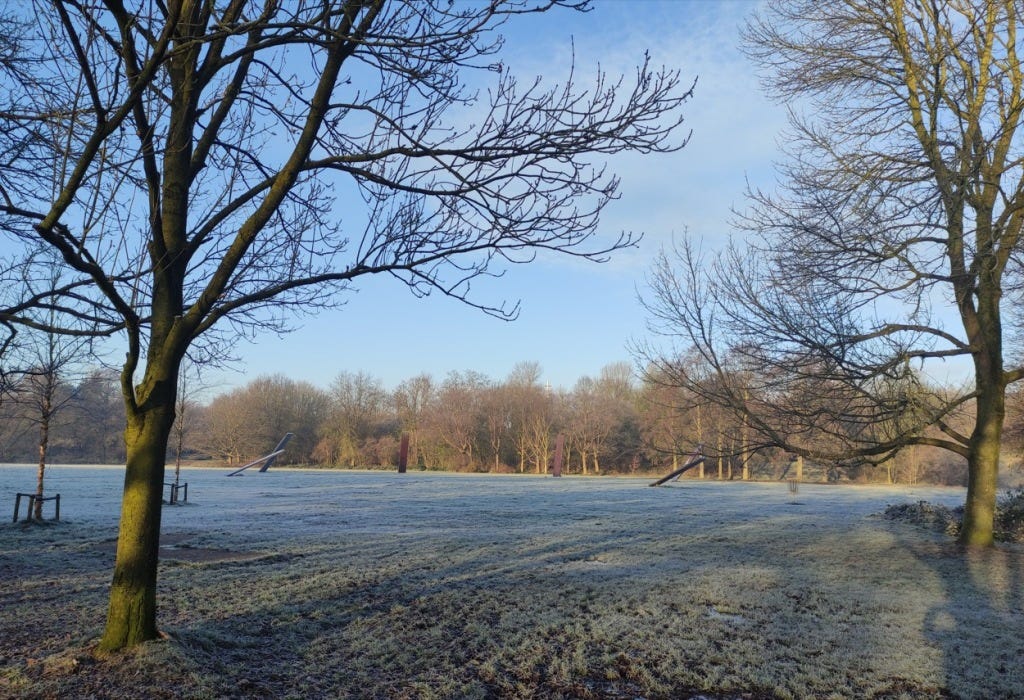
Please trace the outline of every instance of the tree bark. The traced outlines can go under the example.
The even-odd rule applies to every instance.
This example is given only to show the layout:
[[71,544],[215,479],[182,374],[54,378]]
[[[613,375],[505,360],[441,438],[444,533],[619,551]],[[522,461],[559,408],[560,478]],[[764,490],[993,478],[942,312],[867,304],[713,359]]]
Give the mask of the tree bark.
[[990,546],[994,544],[993,525],[997,486],[1001,439],[1005,415],[1005,383],[1002,377],[1002,368],[999,356],[994,353],[980,353],[981,357],[976,360],[976,377],[978,392],[976,403],[977,417],[969,445],[968,460],[968,483],[963,522],[959,538],[961,543],[968,546]]
[[112,651],[157,638],[159,634],[156,624],[156,591],[162,496],[167,446],[174,419],[175,384],[171,382],[161,382],[149,395],[146,408],[129,417],[125,433],[127,462],[116,556],[106,626],[99,645],[101,650]]
[[38,450],[39,458],[37,476],[37,485],[34,517],[38,520],[42,520],[43,516],[42,509],[42,499],[44,495],[44,483],[45,467],[48,444],[50,422],[49,417],[49,403],[47,400],[40,425],[40,434]]

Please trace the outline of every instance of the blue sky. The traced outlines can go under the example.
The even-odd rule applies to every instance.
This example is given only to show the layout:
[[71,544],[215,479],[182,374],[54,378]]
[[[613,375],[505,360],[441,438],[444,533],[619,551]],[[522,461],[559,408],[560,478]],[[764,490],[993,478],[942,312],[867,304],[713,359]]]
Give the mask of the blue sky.
[[632,74],[647,50],[654,64],[680,69],[685,80],[698,79],[695,95],[683,112],[693,137],[686,149],[670,155],[614,157],[609,165],[621,178],[621,199],[607,207],[600,229],[612,241],[623,230],[645,233],[640,248],[623,252],[604,265],[551,257],[515,268],[480,291],[485,302],[522,301],[518,320],[503,322],[452,300],[434,296],[419,300],[392,278],[362,281],[343,307],[296,321],[302,326],[285,336],[264,335],[235,347],[241,361],[234,369],[207,375],[215,393],[264,374],[281,373],[325,388],[340,371],[363,371],[380,378],[389,387],[422,372],[441,380],[449,371],[473,370],[500,380],[520,361],[538,361],[546,383],[569,388],[583,375],[595,375],[608,363],[630,360],[627,342],[645,336],[644,311],[636,297],[658,248],[687,231],[713,245],[729,236],[730,207],[741,205],[745,182],[770,185],[778,135],[784,124],[785,112],[762,96],[753,67],[738,50],[739,28],[757,3],[701,0],[597,0],[594,11],[584,14],[564,11],[520,20],[505,27],[507,44],[501,57],[523,81],[538,75],[557,81],[574,45],[578,75],[585,84],[599,66],[610,75]]

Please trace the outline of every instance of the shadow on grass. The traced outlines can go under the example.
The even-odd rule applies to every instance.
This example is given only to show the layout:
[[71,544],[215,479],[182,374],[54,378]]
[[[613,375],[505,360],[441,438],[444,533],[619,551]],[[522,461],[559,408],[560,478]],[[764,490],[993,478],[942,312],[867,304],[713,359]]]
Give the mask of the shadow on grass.
[[[965,687],[948,662],[946,676],[919,678],[898,663],[917,638],[901,640],[910,617],[945,649],[940,606],[927,600],[928,614],[896,619],[890,612],[935,562],[912,548],[929,546],[929,540],[909,536],[896,546],[882,526],[776,504],[767,509],[748,489],[709,503],[701,490],[676,494],[640,488],[593,495],[570,510],[557,495],[426,498],[414,492],[403,502],[370,500],[374,517],[313,511],[254,523],[248,513],[201,534],[194,543],[235,548],[242,542],[276,555],[254,561],[161,564],[159,618],[171,641],[151,644],[111,661],[91,661],[86,652],[104,614],[111,561],[90,556],[77,544],[36,542],[36,554],[20,553],[18,561],[37,566],[27,583],[2,601],[23,612],[39,610],[40,622],[20,639],[52,639],[32,653],[43,662],[28,667],[16,646],[0,642],[7,674],[0,684],[13,697],[180,697],[559,698],[720,698],[941,696],[945,686]],[[1007,605],[1019,613],[992,622],[1020,622],[1019,560]],[[307,523],[332,516],[336,530],[309,534]],[[950,612],[954,626],[967,622],[967,609]],[[880,657],[893,658],[893,670],[875,671]],[[18,624],[5,617],[0,640]],[[367,530],[345,530],[349,516]],[[232,535],[237,521],[251,530]],[[975,596],[958,588],[954,598]]]
[[944,591],[943,600],[929,609],[924,620],[924,635],[941,651],[948,689],[955,698],[1024,698],[1024,634],[1024,544],[998,544],[994,549],[966,549],[950,538],[936,533],[931,540],[917,539],[906,530],[903,545],[938,578]]

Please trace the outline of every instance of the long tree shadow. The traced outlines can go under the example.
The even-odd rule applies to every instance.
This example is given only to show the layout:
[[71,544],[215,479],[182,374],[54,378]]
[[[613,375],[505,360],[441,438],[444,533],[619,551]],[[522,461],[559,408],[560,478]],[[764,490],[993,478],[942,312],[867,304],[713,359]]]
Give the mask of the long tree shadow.
[[1024,544],[1000,544],[992,549],[966,549],[944,535],[935,534],[933,538],[922,538],[908,525],[903,525],[902,543],[940,582],[944,591],[943,601],[927,610],[923,623],[925,637],[941,652],[948,691],[959,698],[1019,698],[1024,697],[1024,634]]
[[[327,508],[247,519],[244,532],[219,519],[178,546],[252,547],[266,555],[239,561],[162,563],[159,620],[172,638],[108,662],[65,668],[62,676],[40,673],[19,697],[447,697],[745,697],[941,697],[948,689],[961,696],[1024,696],[1015,667],[981,683],[969,668],[973,658],[953,658],[979,599],[983,624],[994,628],[1005,657],[1019,653],[1021,640],[1006,640],[1021,621],[1020,558],[968,566],[946,560],[937,541],[883,522],[863,518],[863,506],[847,518],[831,512],[842,495],[830,490],[814,508],[767,500],[765,488],[733,492],[710,504],[705,491],[656,492],[640,489],[593,495],[572,508],[558,495],[439,499],[412,494],[426,504],[386,503],[363,514],[351,508],[332,516]],[[910,629],[917,654],[924,631],[941,656],[941,672],[917,674],[906,664],[887,661],[904,653],[892,633]],[[82,616],[99,622],[110,562],[91,563],[83,550],[77,566],[96,591]],[[920,577],[933,573],[938,581],[925,602],[898,610]],[[43,595],[47,573],[68,549],[63,546],[41,570],[32,595]],[[52,612],[59,610],[58,598],[74,595],[75,583],[54,580]],[[1005,586],[986,586],[996,569],[1009,579]],[[981,581],[957,582],[962,571],[975,572]],[[863,562],[889,563],[879,572]]]

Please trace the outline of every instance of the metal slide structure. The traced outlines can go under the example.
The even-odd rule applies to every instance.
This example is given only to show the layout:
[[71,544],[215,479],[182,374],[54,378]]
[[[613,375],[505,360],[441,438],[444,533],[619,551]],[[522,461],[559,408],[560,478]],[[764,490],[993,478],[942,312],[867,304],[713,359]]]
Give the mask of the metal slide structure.
[[698,446],[697,450],[689,456],[689,458],[683,466],[673,471],[664,477],[648,485],[659,486],[664,484],[674,478],[678,479],[684,472],[701,464],[706,460],[702,453],[702,446]]
[[240,475],[246,470],[258,464],[262,464],[258,471],[262,473],[267,471],[279,455],[283,453],[287,444],[293,436],[293,433],[288,431],[271,453],[249,463],[226,475],[230,477]]

